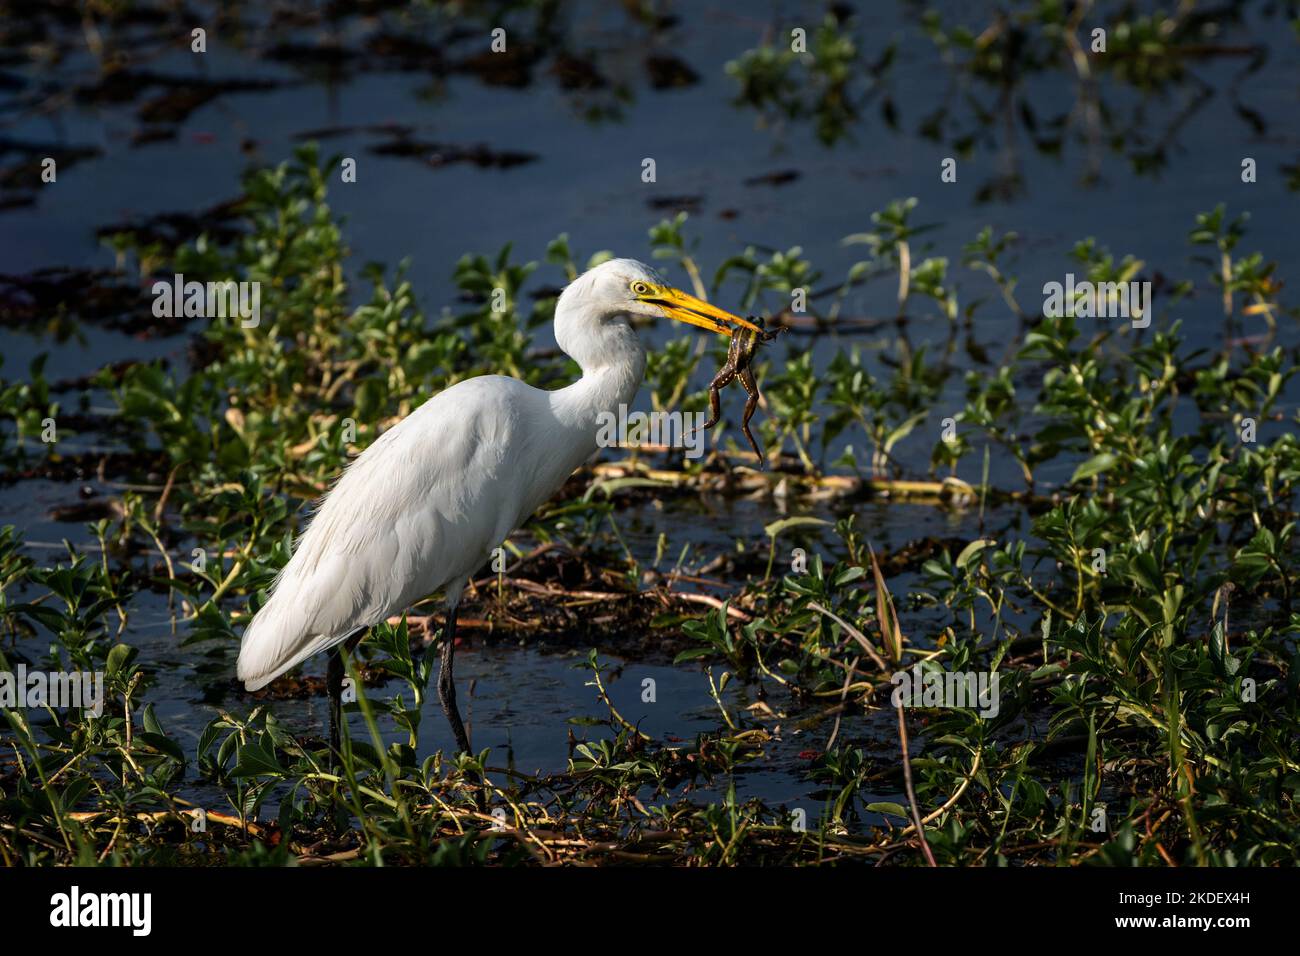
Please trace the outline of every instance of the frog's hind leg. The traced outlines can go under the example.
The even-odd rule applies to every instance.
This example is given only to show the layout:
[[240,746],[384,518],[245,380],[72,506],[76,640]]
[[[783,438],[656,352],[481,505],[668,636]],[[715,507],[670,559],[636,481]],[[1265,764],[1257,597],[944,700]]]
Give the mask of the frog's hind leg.
[[[707,430],[716,425],[720,417],[720,391],[732,382],[736,376],[736,372],[730,368],[724,367],[715,377],[711,383],[708,392],[710,407],[710,419],[700,427]],[[692,435],[695,429],[691,431]]]
[[759,391],[751,369],[747,367],[738,373],[741,383],[748,395],[742,420],[742,430],[752,449],[758,458],[760,468],[765,467],[764,457],[749,427],[749,423],[758,405],[759,399]]

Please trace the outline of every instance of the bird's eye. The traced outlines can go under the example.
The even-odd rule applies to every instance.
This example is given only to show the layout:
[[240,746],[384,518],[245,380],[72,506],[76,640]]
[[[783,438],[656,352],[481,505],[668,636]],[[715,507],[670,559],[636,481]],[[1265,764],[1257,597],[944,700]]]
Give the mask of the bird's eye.
[[634,295],[641,296],[647,295],[651,291],[649,286],[645,281],[636,280],[631,283],[631,290]]

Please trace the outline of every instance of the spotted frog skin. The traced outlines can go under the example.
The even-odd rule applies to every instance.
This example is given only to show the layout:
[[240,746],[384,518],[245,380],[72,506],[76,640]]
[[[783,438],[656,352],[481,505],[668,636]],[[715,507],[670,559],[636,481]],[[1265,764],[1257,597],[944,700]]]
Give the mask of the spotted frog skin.
[[[764,458],[749,428],[749,423],[758,405],[761,396],[750,365],[759,343],[770,341],[783,331],[783,326],[773,330],[758,332],[745,328],[738,328],[732,336],[726,360],[708,388],[711,418],[702,426],[706,429],[712,428],[720,418],[720,391],[738,377],[748,396],[742,420],[742,430],[752,449],[758,458],[760,467],[764,467]],[[760,327],[764,324],[762,318],[750,316],[749,320]]]

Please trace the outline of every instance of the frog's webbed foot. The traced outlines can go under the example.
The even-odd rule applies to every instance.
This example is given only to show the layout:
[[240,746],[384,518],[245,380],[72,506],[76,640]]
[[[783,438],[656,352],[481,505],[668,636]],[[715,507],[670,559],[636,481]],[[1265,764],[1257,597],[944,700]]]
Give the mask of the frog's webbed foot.
[[759,340],[765,343],[773,340],[783,333],[787,331],[787,326],[779,325],[774,328],[769,329],[765,327],[765,321],[760,317],[750,316],[749,319],[760,327],[760,331],[756,334]]

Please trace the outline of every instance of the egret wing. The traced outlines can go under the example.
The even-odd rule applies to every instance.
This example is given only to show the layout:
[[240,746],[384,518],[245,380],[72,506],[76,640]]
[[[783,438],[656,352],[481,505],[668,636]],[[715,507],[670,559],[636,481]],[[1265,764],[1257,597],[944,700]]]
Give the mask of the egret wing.
[[258,689],[305,659],[406,608],[420,598],[475,570],[513,527],[512,477],[518,473],[514,435],[533,398],[525,393],[545,394],[512,379],[488,376],[467,380],[439,394],[383,435],[351,463],[318,508],[273,587],[271,596],[244,632],[237,674],[249,690]]

